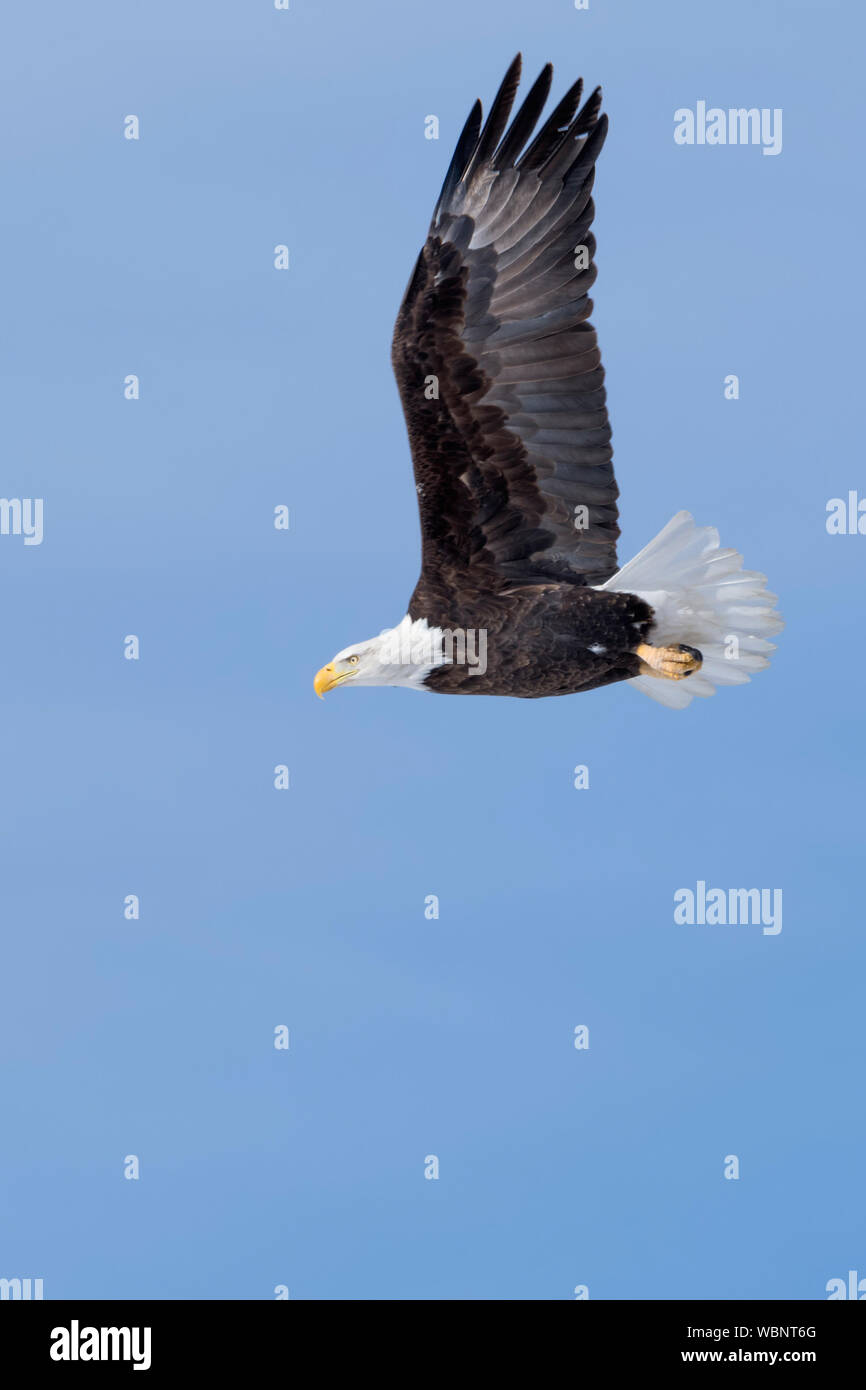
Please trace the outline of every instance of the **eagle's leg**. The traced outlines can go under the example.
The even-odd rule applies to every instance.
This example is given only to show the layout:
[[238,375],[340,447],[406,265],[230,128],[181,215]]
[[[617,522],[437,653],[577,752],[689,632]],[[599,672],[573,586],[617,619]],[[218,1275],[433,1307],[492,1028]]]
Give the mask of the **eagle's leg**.
[[702,664],[702,654],[695,648],[682,644],[656,647],[642,642],[634,650],[641,662],[641,674],[676,680],[685,678],[699,670]]

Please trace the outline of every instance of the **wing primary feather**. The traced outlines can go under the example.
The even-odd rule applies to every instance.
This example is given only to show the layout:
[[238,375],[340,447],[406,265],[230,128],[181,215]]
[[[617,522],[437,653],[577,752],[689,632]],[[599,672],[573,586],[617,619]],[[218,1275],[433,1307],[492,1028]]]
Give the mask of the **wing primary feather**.
[[574,157],[564,174],[564,179],[571,183],[579,183],[593,174],[595,163],[605,142],[608,126],[607,114],[603,114],[582,143],[574,150]]
[[463,177],[468,182],[474,170],[487,162],[494,153],[505,130],[520,80],[522,60],[519,52],[512,61],[508,69],[492,104],[476,146]]
[[602,101],[602,86],[597,86],[587,99],[577,116],[575,127],[575,133],[579,134],[587,132],[597,121]]
[[[597,131],[600,124],[604,124],[604,133],[607,129],[607,116],[599,118],[602,96],[601,87],[596,87],[579,111],[556,145],[551,148],[539,170],[545,177],[561,175],[566,171],[570,171],[577,162],[577,157],[587,146],[590,135]],[[600,141],[592,146],[593,158],[597,157],[605,138],[603,133]],[[575,140],[582,135],[586,135],[586,140],[582,140],[577,146],[577,155],[575,151]]]
[[521,157],[517,167],[523,169],[536,168],[545,161],[554,150],[558,148],[565,136],[577,110],[583,90],[583,79],[579,78],[557,105],[534,140]]
[[478,141],[482,118],[482,106],[480,100],[476,100],[464,125],[445,177],[433,215],[433,225],[437,222],[442,207],[447,205],[465,170]]
[[533,130],[548,98],[553,76],[553,66],[549,62],[542,70],[520,107],[492,160],[493,166],[498,169],[511,168]]

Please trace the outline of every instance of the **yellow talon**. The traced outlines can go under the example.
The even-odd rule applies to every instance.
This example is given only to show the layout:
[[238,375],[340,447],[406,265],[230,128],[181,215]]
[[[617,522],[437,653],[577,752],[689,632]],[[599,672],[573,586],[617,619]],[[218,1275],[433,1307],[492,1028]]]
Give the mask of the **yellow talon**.
[[694,648],[681,644],[657,647],[642,642],[634,651],[641,661],[641,674],[668,679],[681,680],[699,670],[702,664],[702,654]]

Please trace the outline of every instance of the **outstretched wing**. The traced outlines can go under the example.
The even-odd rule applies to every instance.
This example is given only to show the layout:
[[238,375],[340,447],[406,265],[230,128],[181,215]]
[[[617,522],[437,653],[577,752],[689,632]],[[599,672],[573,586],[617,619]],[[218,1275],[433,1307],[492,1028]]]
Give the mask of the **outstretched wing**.
[[550,88],[553,68],[545,67],[506,131],[520,75],[520,55],[512,62],[483,127],[480,102],[475,105],[462,132],[395,325],[391,354],[410,437],[422,525],[423,569],[409,612],[420,617],[425,599],[508,588],[540,582],[602,583],[616,571],[617,495],[601,362],[587,293],[595,278],[592,185],[607,126],[598,88],[579,109],[583,82],[577,81],[531,140]]

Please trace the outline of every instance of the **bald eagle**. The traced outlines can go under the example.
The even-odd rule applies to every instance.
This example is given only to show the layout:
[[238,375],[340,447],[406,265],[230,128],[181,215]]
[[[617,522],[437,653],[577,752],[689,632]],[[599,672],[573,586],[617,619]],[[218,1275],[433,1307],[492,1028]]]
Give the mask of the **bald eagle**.
[[763,575],[743,570],[738,552],[720,548],[718,533],[680,511],[635,559],[617,568],[618,508],[603,372],[588,292],[595,279],[592,186],[607,127],[598,88],[581,105],[582,81],[576,82],[534,134],[551,87],[552,67],[547,64],[508,125],[520,75],[519,54],[507,72],[485,122],[477,101],[460,136],[396,321],[391,352],[411,446],[422,531],[422,572],[401,623],[343,649],[314,678],[317,695],[342,686],[395,685],[438,693],[538,697],[571,694],[625,680],[669,707],[678,708],[724,684],[739,684],[768,665],[769,637],[782,626]]

